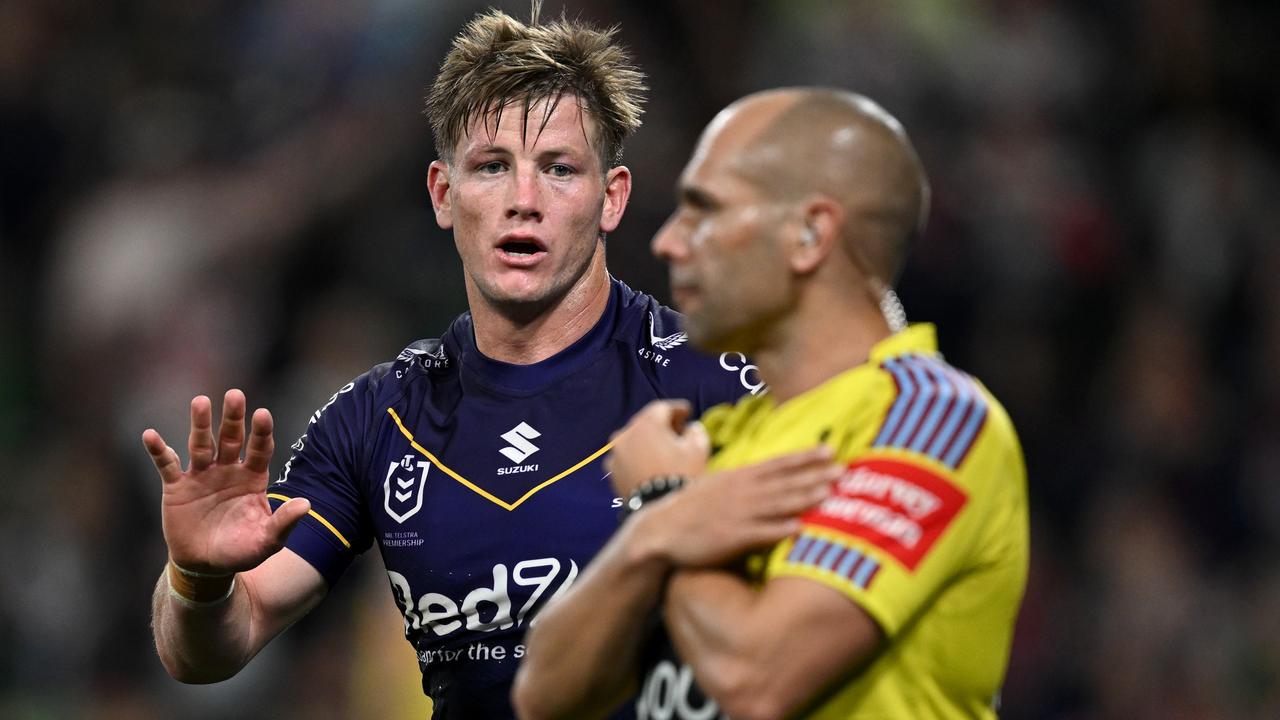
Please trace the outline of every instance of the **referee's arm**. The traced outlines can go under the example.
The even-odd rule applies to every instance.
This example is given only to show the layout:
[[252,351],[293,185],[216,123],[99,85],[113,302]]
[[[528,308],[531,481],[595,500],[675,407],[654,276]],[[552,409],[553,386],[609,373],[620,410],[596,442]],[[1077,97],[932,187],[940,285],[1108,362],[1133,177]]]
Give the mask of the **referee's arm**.
[[[675,568],[720,566],[755,548],[770,546],[798,529],[797,515],[823,498],[842,468],[832,463],[829,448],[818,448],[772,459],[760,464],[691,478],[688,486],[653,502],[627,520],[569,591],[543,609],[527,639],[527,653],[513,687],[513,704],[523,720],[600,717],[606,714],[633,690],[639,671],[639,652],[649,630],[649,615],[657,606]],[[699,612],[714,608],[717,600],[710,598],[708,605],[698,605]]]
[[671,565],[661,555],[646,525],[662,518],[641,514],[624,524],[566,594],[542,610],[527,637],[527,653],[519,669],[512,692],[512,703],[522,720],[604,717],[634,692],[639,671],[639,651],[648,629],[648,618],[655,609]]
[[863,665],[883,642],[883,633],[867,613],[837,591],[804,578],[774,578],[758,589],[736,573],[717,569],[681,569],[668,582],[664,611],[665,624],[682,659],[690,665],[702,689],[717,702],[725,715],[740,720],[787,717],[812,701],[825,689]]

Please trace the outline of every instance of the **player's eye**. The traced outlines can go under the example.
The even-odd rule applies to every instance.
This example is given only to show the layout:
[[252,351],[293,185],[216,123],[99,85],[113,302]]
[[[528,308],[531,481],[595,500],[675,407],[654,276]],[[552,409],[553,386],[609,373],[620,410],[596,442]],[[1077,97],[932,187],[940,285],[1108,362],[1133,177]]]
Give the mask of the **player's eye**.
[[551,165],[547,171],[555,177],[561,178],[570,177],[575,173],[574,169],[564,164],[559,163]]
[[481,165],[477,168],[480,173],[485,174],[496,174],[501,172],[505,169],[505,165],[498,161],[492,161]]

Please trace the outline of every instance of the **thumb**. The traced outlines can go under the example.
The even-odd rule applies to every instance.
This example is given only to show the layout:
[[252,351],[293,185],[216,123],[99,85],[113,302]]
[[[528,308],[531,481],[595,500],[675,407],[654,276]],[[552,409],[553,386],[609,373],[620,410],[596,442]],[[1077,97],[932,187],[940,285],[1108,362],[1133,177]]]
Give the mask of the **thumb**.
[[702,423],[694,421],[689,424],[684,432],[684,436],[691,445],[704,457],[710,456],[711,443],[709,435]]
[[282,545],[301,519],[310,511],[310,501],[305,498],[292,498],[284,503],[273,513],[272,517],[276,539]]
[[671,428],[678,433],[684,430],[688,419],[692,414],[692,406],[688,401],[679,399],[665,401],[665,406],[667,410],[668,414],[667,420]]

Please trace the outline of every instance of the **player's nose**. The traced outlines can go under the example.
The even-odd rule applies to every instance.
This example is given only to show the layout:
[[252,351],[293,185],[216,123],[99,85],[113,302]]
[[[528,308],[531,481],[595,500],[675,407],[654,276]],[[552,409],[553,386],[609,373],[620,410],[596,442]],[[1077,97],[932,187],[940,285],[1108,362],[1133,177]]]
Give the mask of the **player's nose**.
[[508,189],[506,216],[512,218],[541,219],[542,215],[540,190],[538,186],[536,173],[528,171],[518,171],[512,174],[512,181]]

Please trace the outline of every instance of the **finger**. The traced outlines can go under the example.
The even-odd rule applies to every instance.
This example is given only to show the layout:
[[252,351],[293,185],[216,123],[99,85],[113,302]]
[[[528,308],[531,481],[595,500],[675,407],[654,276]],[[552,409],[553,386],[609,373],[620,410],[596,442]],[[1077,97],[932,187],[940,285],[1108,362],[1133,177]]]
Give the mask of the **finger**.
[[253,415],[251,422],[251,430],[245,455],[245,467],[254,473],[264,473],[268,471],[274,449],[273,428],[273,420],[269,410],[260,407]]
[[770,545],[801,532],[802,524],[798,518],[790,518],[783,518],[763,523],[753,527],[754,532],[762,545]]
[[799,532],[801,528],[801,524],[797,518],[780,518],[775,519],[755,521],[740,529],[740,545],[743,550],[772,546],[778,542]]
[[670,427],[678,433],[683,432],[686,423],[688,419],[692,414],[692,406],[688,401],[680,399],[676,399],[666,401],[667,411],[667,421]]
[[818,485],[810,485],[776,497],[769,504],[769,511],[761,516],[775,518],[797,516],[814,508],[832,495],[829,483],[823,483]]
[[200,471],[210,466],[214,460],[214,442],[212,432],[212,415],[210,398],[202,395],[193,399],[191,405],[191,423],[189,441],[190,469],[194,471]]
[[834,482],[844,475],[846,468],[840,464],[827,462],[819,464],[809,465],[797,470],[785,477],[780,485],[787,491],[803,491],[817,487],[829,489]]
[[833,483],[841,476],[843,469],[840,465],[831,464],[798,472],[771,486],[758,502],[763,517],[772,517],[792,515],[803,512],[813,507],[831,495]]
[[691,405],[685,400],[656,400],[651,402],[642,409],[633,420],[645,423],[652,423],[664,428],[670,428],[677,431],[682,430],[684,421],[692,412]]
[[142,440],[161,478],[163,483],[172,483],[180,478],[182,471],[179,457],[173,449],[167,445],[158,432],[153,429],[147,429],[142,436]]
[[230,389],[224,396],[224,401],[218,436],[218,446],[216,460],[218,464],[234,464],[239,462],[241,451],[244,445],[246,404],[243,392],[237,389]]
[[699,422],[696,421],[688,424],[682,436],[693,446],[694,450],[705,456],[710,454],[711,443],[709,435],[704,426]]
[[284,545],[289,535],[299,522],[310,511],[310,502],[305,498],[292,498],[281,505],[272,515],[273,531],[276,541],[280,546]]
[[677,412],[674,401],[656,400],[649,403],[632,417],[628,423],[612,438],[615,445],[634,444],[638,442],[652,442],[662,437],[674,438],[672,415]]
[[807,468],[830,463],[833,457],[833,452],[830,447],[823,445],[770,459],[754,467],[761,475],[776,476],[785,476]]

